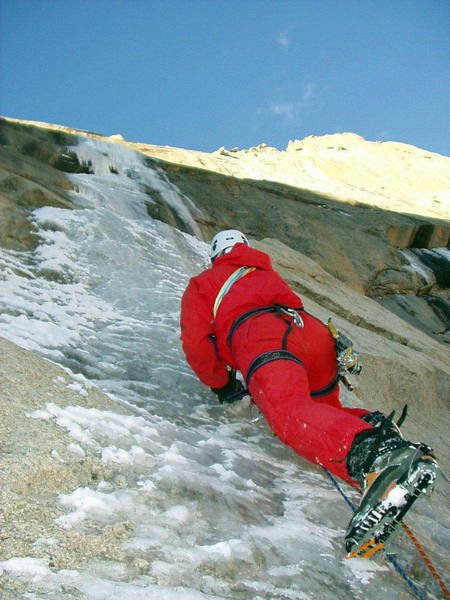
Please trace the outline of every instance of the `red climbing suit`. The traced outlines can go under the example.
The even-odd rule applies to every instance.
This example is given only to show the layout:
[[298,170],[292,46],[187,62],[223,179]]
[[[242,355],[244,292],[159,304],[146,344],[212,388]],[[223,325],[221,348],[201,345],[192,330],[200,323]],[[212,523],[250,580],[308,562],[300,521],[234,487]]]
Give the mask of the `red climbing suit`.
[[[309,461],[322,465],[341,478],[351,481],[346,468],[346,457],[356,434],[371,427],[360,418],[367,410],[344,408],[340,403],[338,386],[328,393],[315,397],[310,395],[327,387],[337,375],[337,365],[333,339],[323,323],[301,309],[304,328],[299,328],[291,323],[292,318],[271,313],[259,313],[246,320],[235,329],[232,338],[227,340],[232,325],[238,317],[250,310],[277,304],[298,309],[302,308],[302,301],[273,269],[268,255],[239,242],[229,253],[216,259],[212,267],[191,279],[182,299],[181,316],[181,337],[187,361],[202,382],[211,388],[221,388],[228,383],[227,365],[240,371],[245,378],[253,360],[265,352],[282,349],[284,339],[284,348],[301,361],[281,359],[266,363],[255,370],[247,383],[253,400],[265,416],[270,427],[280,439]],[[217,296],[227,278],[242,265],[256,268],[234,283],[221,302],[214,320],[213,307]]]

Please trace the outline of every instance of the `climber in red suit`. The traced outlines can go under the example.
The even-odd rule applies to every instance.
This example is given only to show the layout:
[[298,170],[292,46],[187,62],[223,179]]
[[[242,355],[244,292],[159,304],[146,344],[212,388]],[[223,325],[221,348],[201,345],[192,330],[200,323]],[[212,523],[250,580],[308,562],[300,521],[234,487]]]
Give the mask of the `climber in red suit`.
[[345,545],[350,557],[357,555],[368,556],[381,549],[417,498],[431,491],[439,468],[430,446],[405,440],[398,429],[406,413],[406,406],[399,422],[393,423],[393,413],[387,417],[381,413],[343,407],[339,399],[339,377],[335,340],[328,327],[304,310],[302,301],[273,269],[268,255],[249,247],[247,238],[236,229],[217,233],[211,243],[212,267],[191,279],[182,299],[181,316],[181,336],[186,359],[201,381],[212,389],[222,403],[230,400],[243,386],[236,377],[236,369],[242,373],[250,395],[279,439],[309,461],[319,464],[346,481],[360,483],[364,490],[360,506],[354,513],[346,532]]
[[[279,439],[309,461],[322,465],[343,479],[350,480],[346,466],[346,457],[356,434],[371,426],[360,418],[369,411],[344,408],[339,401],[338,373],[334,341],[326,325],[303,310],[302,301],[273,269],[268,255],[250,247],[244,235],[232,230],[218,234],[219,240],[211,254],[213,265],[190,281],[182,300],[181,323],[183,348],[188,362],[201,381],[212,389],[223,401],[231,393],[237,390],[240,384],[234,377],[234,370],[240,371],[246,380],[250,395]],[[240,267],[253,267],[233,283],[221,300],[214,317],[214,304],[223,285]],[[295,324],[296,314],[301,315],[302,327]],[[222,241],[220,235],[228,233],[231,239]],[[296,313],[289,314],[288,308],[295,309]]]

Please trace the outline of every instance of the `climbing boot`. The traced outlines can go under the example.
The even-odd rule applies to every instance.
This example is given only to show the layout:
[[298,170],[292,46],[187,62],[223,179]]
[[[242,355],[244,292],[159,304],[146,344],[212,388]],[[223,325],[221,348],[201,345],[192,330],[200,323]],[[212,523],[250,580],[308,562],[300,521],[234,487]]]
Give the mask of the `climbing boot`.
[[[347,459],[348,471],[352,478],[362,483],[363,489],[363,496],[359,507],[355,512],[349,524],[345,537],[345,544],[349,559],[358,555],[368,558],[383,547],[418,497],[423,494],[431,493],[437,473],[438,465],[429,446],[419,443],[414,443],[404,440],[392,418],[393,414],[389,417],[376,418],[377,424],[371,429],[363,431],[356,437]],[[364,419],[369,422],[369,418]]]

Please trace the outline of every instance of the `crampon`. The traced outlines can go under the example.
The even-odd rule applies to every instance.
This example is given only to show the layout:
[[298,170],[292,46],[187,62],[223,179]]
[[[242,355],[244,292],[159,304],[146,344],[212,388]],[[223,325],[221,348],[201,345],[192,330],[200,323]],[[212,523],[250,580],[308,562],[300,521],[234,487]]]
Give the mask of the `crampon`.
[[435,458],[426,451],[430,448],[420,445],[415,456],[411,459],[407,468],[402,471],[398,465],[389,467],[376,475],[372,484],[368,487],[359,507],[355,512],[347,530],[345,538],[345,546],[348,553],[346,558],[360,557],[369,558],[385,548],[386,543],[396,531],[397,527],[401,522],[414,503],[421,495],[431,493],[437,474],[438,466]]

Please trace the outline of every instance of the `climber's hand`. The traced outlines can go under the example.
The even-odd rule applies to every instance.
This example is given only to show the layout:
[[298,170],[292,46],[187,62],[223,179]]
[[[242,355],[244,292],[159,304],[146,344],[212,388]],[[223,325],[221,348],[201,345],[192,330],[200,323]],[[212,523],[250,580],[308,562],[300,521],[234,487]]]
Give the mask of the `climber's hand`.
[[212,392],[217,395],[218,399],[220,403],[230,403],[240,399],[242,397],[240,393],[246,392],[244,387],[240,380],[237,379],[236,375],[236,371],[232,370],[229,373],[229,380],[227,384],[221,388],[211,388]]

